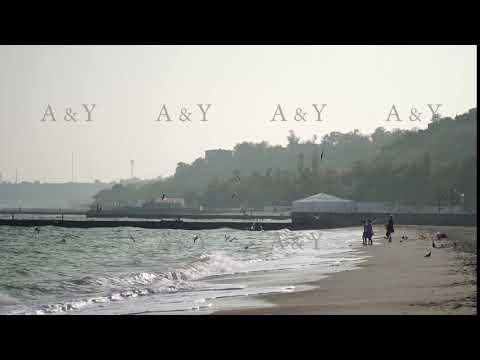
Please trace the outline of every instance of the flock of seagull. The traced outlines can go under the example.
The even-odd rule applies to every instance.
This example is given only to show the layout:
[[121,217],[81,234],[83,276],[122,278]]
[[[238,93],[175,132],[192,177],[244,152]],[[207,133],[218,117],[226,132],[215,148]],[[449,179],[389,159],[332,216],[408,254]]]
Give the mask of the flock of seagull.
[[[444,244],[440,244],[440,247],[435,241],[435,240],[439,241],[439,240],[448,238],[447,234],[438,232],[434,234],[433,234],[432,238],[431,247],[434,248],[445,248]],[[421,240],[427,240],[429,237],[422,233],[418,235]],[[432,251],[427,249],[428,250],[424,256],[428,258],[432,256]],[[403,235],[401,238],[400,242],[403,242],[403,240],[408,240],[408,236]],[[456,242],[453,242],[453,247],[456,248],[457,244]]]
[[[63,235],[62,240],[56,243],[66,243],[67,238],[80,238],[79,236],[71,234],[65,234],[67,235]],[[225,242],[230,242],[230,243],[238,239],[237,238],[237,237],[232,235],[232,236],[226,234],[224,235],[225,239]],[[200,237],[197,233],[193,238],[193,243],[195,244],[196,242]],[[134,236],[130,234],[128,237],[132,242],[136,242],[136,240]],[[40,228],[36,226],[34,230],[36,234],[40,234]],[[253,244],[249,244],[249,245],[243,247],[246,251]]]
[[[435,244],[435,240],[439,241],[440,239],[444,239],[448,238],[447,234],[438,232],[434,234],[433,234],[431,240],[432,238],[431,247],[434,248],[445,248],[444,244],[440,244],[440,247],[436,242]],[[421,240],[425,240],[429,239],[429,237],[422,233],[421,234],[420,232],[419,237]],[[409,239],[409,236],[403,235],[402,234],[401,238],[400,243],[404,243],[402,242]],[[428,258],[432,256],[432,251],[428,249],[425,255],[423,256]],[[453,242],[453,247],[456,248],[457,244],[456,242]]]
[[[436,232],[432,237],[432,245],[431,243],[432,248],[444,248],[444,243],[439,246],[434,242],[441,239],[448,238],[447,234]],[[67,238],[79,238],[79,236],[71,234],[66,234],[61,238],[63,239],[56,243],[66,243]],[[227,242],[231,243],[237,239],[237,237],[225,234],[224,237],[226,244]],[[422,233],[419,235],[420,239],[425,240],[429,238]],[[193,238],[193,245],[200,237],[197,233]],[[401,244],[404,240],[408,240],[408,236],[402,235],[400,242]],[[127,237],[134,242],[136,242],[135,238],[131,234]],[[40,233],[40,228],[35,226],[35,233],[38,234]],[[431,249],[423,257],[431,257]],[[248,248],[253,244],[249,244],[244,246],[244,250],[248,250]],[[452,246],[456,247],[456,242],[454,242]]]

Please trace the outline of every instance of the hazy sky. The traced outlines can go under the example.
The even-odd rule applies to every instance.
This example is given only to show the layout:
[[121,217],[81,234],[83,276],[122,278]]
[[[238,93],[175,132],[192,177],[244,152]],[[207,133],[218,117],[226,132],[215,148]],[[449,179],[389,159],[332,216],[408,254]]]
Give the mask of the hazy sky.
[[[142,178],[172,175],[179,161],[188,163],[203,155],[205,150],[220,148],[232,149],[235,144],[244,141],[256,142],[265,140],[272,144],[287,144],[288,129],[292,129],[304,140],[333,131],[347,132],[356,129],[368,134],[380,126],[390,129],[397,128],[427,127],[431,115],[427,103],[441,103],[440,112],[445,116],[454,116],[476,106],[476,46],[260,46],[0,46],[0,170],[4,180],[13,181],[18,167],[19,180],[61,182],[71,181],[71,153],[75,153],[75,176],[78,181],[111,180],[130,177],[130,159],[135,160],[135,176]],[[393,103],[397,106],[402,122],[385,122]],[[53,107],[57,122],[41,121],[49,103]],[[155,122],[164,103],[173,121]],[[207,113],[207,122],[201,122],[201,113],[196,104],[213,104]],[[85,122],[87,115],[81,104],[96,104],[91,122]],[[279,103],[288,121],[271,121]],[[410,122],[409,117],[412,106],[421,112],[422,122]],[[313,103],[327,105],[322,113],[322,122],[317,122]],[[78,114],[76,123],[63,120],[68,107]],[[184,122],[178,120],[182,106],[187,108],[193,120]],[[293,117],[300,106],[306,114],[307,121],[296,122]]]

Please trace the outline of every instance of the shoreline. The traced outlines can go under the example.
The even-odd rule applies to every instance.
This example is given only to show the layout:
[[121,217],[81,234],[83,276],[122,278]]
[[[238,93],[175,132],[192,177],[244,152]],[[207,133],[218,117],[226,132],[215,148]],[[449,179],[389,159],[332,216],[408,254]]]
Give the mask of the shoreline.
[[[273,315],[277,314],[300,315],[308,314],[317,315],[394,315],[448,315],[452,314],[467,315],[476,315],[476,292],[477,288],[476,267],[476,227],[416,226],[396,226],[392,244],[383,238],[383,227],[377,227],[373,246],[364,247],[368,257],[356,270],[328,274],[326,278],[305,285],[314,285],[315,289],[299,292],[273,294],[253,296],[254,300],[260,300],[272,305],[268,307],[256,307],[215,311],[214,315]],[[436,231],[444,232],[448,235],[447,239],[435,240],[436,248],[432,248],[432,236]],[[428,251],[432,251],[430,257],[424,257]],[[406,240],[401,239],[402,235],[409,236]]]

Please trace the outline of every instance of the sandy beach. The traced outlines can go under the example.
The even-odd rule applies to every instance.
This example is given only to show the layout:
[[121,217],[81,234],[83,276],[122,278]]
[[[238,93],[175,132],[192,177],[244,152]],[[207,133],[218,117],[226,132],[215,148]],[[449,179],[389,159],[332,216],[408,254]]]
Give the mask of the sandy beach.
[[[215,314],[228,314],[251,315],[286,314],[375,315],[457,315],[473,315],[477,314],[476,303],[477,280],[476,275],[476,227],[403,226],[396,227],[392,244],[383,238],[384,232],[383,227],[375,226],[374,246],[364,247],[369,259],[362,264],[360,269],[335,273],[315,283],[316,289],[307,291],[259,296],[255,298],[276,305],[272,307],[255,307],[238,310],[228,310],[216,312]],[[449,238],[435,241],[435,248],[432,247],[432,236],[436,231],[446,233]],[[431,251],[431,257],[424,256]],[[402,240],[402,235],[409,238]]]

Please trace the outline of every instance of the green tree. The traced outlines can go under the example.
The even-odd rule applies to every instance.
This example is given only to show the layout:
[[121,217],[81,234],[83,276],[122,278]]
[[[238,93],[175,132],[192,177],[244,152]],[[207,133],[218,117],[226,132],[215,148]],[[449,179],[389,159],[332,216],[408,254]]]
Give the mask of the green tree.
[[299,144],[300,140],[300,138],[296,136],[293,130],[289,130],[289,136],[287,138],[289,146],[290,145],[295,145]]

